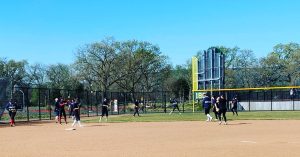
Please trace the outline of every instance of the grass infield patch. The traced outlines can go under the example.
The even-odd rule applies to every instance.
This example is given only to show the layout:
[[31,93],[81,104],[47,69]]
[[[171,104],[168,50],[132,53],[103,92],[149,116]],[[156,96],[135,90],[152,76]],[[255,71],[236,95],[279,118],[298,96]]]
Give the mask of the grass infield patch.
[[[169,113],[150,113],[148,114],[143,114],[142,113],[140,117],[134,117],[134,116],[130,114],[113,116],[109,116],[109,118],[108,122],[116,123],[131,122],[162,122],[183,121],[204,121],[206,120],[206,116],[202,113],[181,113],[183,114],[175,113],[169,115]],[[227,112],[227,118],[229,121],[234,120],[300,120],[300,111],[261,111],[259,112],[239,112],[239,116],[233,116],[232,112]],[[93,118],[88,120],[84,120],[84,122],[89,122],[93,123],[98,122],[99,118],[100,117],[95,117]],[[211,116],[215,118],[214,113],[211,113]]]

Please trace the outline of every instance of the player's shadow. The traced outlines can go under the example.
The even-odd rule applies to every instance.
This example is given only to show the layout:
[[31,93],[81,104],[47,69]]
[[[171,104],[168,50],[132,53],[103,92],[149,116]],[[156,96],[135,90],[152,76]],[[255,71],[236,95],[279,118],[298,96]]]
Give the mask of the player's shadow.
[[227,125],[251,125],[253,123],[240,122],[242,123],[230,123]]
[[104,127],[109,125],[101,124],[93,124],[91,125],[87,125],[83,127]]
[[[14,127],[23,126],[29,126],[27,127],[34,126],[41,126],[45,124],[52,123],[54,122],[48,121],[29,121],[31,122],[23,121],[16,121],[16,126]],[[9,124],[9,122],[0,122],[0,128],[5,127],[11,127]]]

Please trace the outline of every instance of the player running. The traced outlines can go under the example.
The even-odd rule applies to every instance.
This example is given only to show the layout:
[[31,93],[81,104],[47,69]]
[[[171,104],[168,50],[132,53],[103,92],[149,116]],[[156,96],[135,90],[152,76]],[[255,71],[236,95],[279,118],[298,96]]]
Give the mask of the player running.
[[211,98],[206,94],[204,94],[204,97],[202,103],[203,108],[205,112],[206,117],[207,115],[207,121],[206,119],[207,122],[212,120],[213,119],[210,115],[209,112],[210,114],[211,104]]
[[170,103],[172,103],[173,109],[169,114],[170,116],[175,110],[176,109],[177,109],[180,115],[181,114],[178,104],[178,102],[175,97],[173,100],[170,100]]
[[73,127],[74,127],[76,123],[81,127],[82,127],[81,123],[80,122],[80,104],[77,99],[75,102],[72,100],[73,102],[72,101],[72,106],[71,106],[73,110],[72,115],[73,113],[74,118],[75,118],[73,123],[72,126]]

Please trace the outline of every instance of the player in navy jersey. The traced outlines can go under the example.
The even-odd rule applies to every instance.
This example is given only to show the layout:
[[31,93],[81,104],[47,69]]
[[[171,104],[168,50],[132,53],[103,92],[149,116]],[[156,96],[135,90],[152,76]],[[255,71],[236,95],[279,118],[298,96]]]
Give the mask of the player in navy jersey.
[[140,109],[139,105],[139,101],[137,100],[135,100],[135,102],[134,111],[135,111],[133,116],[135,116],[137,114],[139,116],[140,116],[139,113],[139,107]]
[[211,98],[206,94],[204,94],[204,97],[202,102],[202,106],[205,112],[206,117],[207,115],[207,120],[205,121],[211,121],[213,119],[210,115],[209,112],[210,114],[211,104]]
[[10,118],[10,125],[11,127],[15,126],[15,117],[17,110],[16,105],[17,104],[13,102],[12,99],[7,103],[6,108],[7,112],[8,111]]
[[67,102],[63,99],[61,99],[59,106],[59,122],[61,125],[61,119],[63,115],[64,117],[65,122],[67,125],[67,118],[65,110],[65,105],[67,105]]
[[180,114],[181,114],[178,104],[178,102],[176,98],[175,98],[172,100],[171,98],[170,103],[172,103],[173,110],[168,114],[170,115],[177,109],[179,113]]
[[102,106],[102,113],[100,117],[99,122],[101,122],[103,117],[104,117],[105,114],[106,118],[106,123],[108,120],[108,109],[110,102],[107,98],[104,98]]
[[76,100],[72,102],[72,107],[73,111],[72,113],[74,117],[74,121],[72,125],[73,128],[77,122],[79,126],[82,127],[81,123],[80,122],[80,104],[78,100]]

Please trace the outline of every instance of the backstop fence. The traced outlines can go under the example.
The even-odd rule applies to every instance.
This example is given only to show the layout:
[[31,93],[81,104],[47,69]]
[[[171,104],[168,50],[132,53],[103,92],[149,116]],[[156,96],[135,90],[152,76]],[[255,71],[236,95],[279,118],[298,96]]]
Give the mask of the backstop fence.
[[[67,98],[65,99],[79,98],[81,105],[80,113],[84,117],[99,116],[101,113],[101,108],[104,96],[111,100],[109,110],[109,114],[113,115],[124,114],[132,114],[134,111],[134,100],[137,99],[140,101],[140,113],[169,113],[172,109],[172,105],[169,100],[175,97],[172,91],[140,92],[106,92],[106,93],[99,91],[82,91],[58,89],[38,88],[19,87],[13,90],[7,85],[7,81],[0,80],[0,121],[6,121],[9,119],[5,106],[12,97],[17,103],[18,112],[15,119],[24,121],[39,120],[49,120],[54,118],[54,99],[60,97]],[[233,89],[214,90],[206,91],[194,91],[195,104],[193,105],[192,101],[179,98],[178,99],[181,112],[202,112],[201,94],[205,93],[209,93],[215,97],[223,93],[227,100],[228,109],[230,109],[230,103],[233,97],[238,97],[238,110],[243,111],[293,111],[300,110],[300,87],[296,87],[265,88]],[[68,107],[66,107],[66,111],[68,112]],[[8,91],[11,90],[11,95]]]
[[[9,118],[7,111],[4,110],[5,106],[11,98],[16,102],[18,111],[17,110],[16,119],[26,121],[39,120],[49,120],[54,118],[55,98],[59,98],[70,99],[79,98],[81,108],[80,109],[81,116],[85,117],[98,116],[101,114],[101,108],[104,97],[108,98],[111,101],[109,109],[109,114],[113,115],[124,114],[130,114],[134,112],[134,101],[137,99],[140,103],[140,113],[167,113],[171,108],[171,104],[169,100],[175,97],[172,91],[143,92],[113,92],[91,91],[82,91],[59,89],[38,88],[20,87],[10,89],[10,87],[6,87],[6,90],[11,90],[11,94],[7,94],[1,98],[0,103],[2,113],[0,115],[0,121],[7,121]],[[182,99],[178,98],[180,105],[180,109],[184,112],[192,112],[191,107],[184,107],[187,106],[192,106]],[[68,112],[68,106],[65,107],[66,112]],[[2,86],[3,90],[4,92],[4,86]]]

